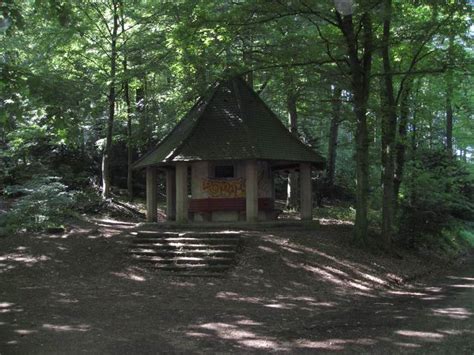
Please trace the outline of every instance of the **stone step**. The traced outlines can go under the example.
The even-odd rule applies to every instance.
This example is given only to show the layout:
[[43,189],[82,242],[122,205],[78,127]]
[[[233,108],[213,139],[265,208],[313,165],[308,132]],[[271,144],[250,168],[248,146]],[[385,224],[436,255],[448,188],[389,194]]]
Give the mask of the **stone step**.
[[222,276],[222,272],[230,269],[235,262],[236,253],[241,239],[239,233],[185,232],[181,233],[177,232],[149,231],[138,231],[130,233],[134,236],[131,243],[128,252],[135,261],[139,262],[143,262],[145,266],[165,271],[172,271],[181,276]]
[[130,234],[137,237],[156,238],[182,237],[205,238],[217,238],[240,239],[240,233],[225,233],[217,232],[219,233],[205,232],[201,233],[191,232],[185,232],[181,233],[175,232],[168,232],[146,231],[138,231],[132,232]]
[[175,256],[165,257],[161,256],[145,255],[133,255],[134,259],[145,262],[152,262],[166,264],[174,264],[179,265],[183,264],[214,265],[224,265],[231,264],[234,260],[233,258],[225,257],[205,257]]
[[188,256],[197,255],[195,256],[204,255],[219,255],[226,256],[224,255],[234,256],[236,252],[231,250],[211,249],[196,249],[174,250],[163,250],[160,248],[155,249],[153,248],[131,248],[127,253],[138,255],[144,255],[169,256],[174,255],[178,256],[183,255]]
[[187,237],[165,238],[137,238],[139,237],[133,239],[133,243],[137,243],[141,244],[148,243],[161,243],[165,244],[174,243],[184,243],[205,244],[238,244],[240,239],[233,239],[211,238],[193,238]]
[[238,245],[234,244],[220,244],[188,243],[134,243],[129,247],[134,248],[152,248],[156,250],[158,249],[167,250],[182,250],[186,249],[187,250],[197,249],[216,250],[224,250],[235,251]]
[[226,271],[230,269],[231,265],[218,265],[196,264],[170,264],[156,263],[149,266],[160,270],[173,271],[179,271],[181,276],[184,272],[191,276],[195,272],[201,273],[202,272],[221,272]]

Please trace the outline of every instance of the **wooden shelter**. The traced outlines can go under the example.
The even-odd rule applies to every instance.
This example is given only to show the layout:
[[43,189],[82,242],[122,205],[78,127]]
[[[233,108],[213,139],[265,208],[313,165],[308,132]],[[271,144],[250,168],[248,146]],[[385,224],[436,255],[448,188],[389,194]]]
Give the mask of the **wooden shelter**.
[[296,170],[300,172],[301,210],[301,219],[312,219],[312,186],[311,173],[312,169],[322,169],[324,165],[324,158],[292,134],[245,81],[240,78],[234,78],[216,84],[209,90],[208,94],[200,99],[168,135],[153,149],[142,157],[134,164],[134,168],[146,168],[147,221],[152,222],[157,221],[157,170],[162,168],[166,173],[167,218],[178,222],[197,221],[233,221],[244,220],[251,222],[275,218],[273,174],[279,170]]

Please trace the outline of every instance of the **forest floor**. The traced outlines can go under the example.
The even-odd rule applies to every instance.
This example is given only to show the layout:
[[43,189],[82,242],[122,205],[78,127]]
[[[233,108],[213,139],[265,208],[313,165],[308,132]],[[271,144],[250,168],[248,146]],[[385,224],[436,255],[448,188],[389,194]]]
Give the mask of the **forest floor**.
[[474,261],[467,258],[463,266],[449,267],[429,262],[407,253],[400,252],[398,257],[366,251],[352,247],[349,242],[352,225],[337,220],[323,219],[320,229],[310,230],[294,227],[243,232],[244,246],[236,267],[222,278],[180,277],[142,268],[133,262],[126,252],[131,239],[127,231],[135,227],[134,223],[97,216],[74,222],[63,234],[27,234],[0,238],[0,354],[21,353],[153,353],[160,352],[203,353],[280,351],[291,352],[337,351],[473,353],[474,349]]

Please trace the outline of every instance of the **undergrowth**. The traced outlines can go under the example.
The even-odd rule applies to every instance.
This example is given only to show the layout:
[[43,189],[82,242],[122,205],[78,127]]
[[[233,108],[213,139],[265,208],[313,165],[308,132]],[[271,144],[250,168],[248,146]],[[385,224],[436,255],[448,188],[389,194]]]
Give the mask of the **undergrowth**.
[[101,198],[93,189],[85,188],[81,190],[75,190],[69,189],[67,185],[63,183],[62,178],[55,176],[35,175],[22,184],[7,186],[4,191],[5,197],[15,199],[8,213],[4,215],[0,221],[0,227],[11,233],[32,231],[37,232],[41,231],[63,229],[65,220],[70,217],[74,216],[79,212],[94,212],[94,208],[100,204]]

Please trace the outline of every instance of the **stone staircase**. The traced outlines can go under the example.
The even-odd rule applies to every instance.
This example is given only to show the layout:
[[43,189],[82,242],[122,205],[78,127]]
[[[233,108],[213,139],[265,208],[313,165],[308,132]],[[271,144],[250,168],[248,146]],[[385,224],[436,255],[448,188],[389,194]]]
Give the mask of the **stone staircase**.
[[239,233],[233,232],[186,232],[138,231],[132,233],[134,237],[129,249],[129,252],[136,261],[144,263],[146,266],[157,269],[176,273],[177,275],[190,276],[218,276],[229,270],[236,262],[236,255],[241,241]]

